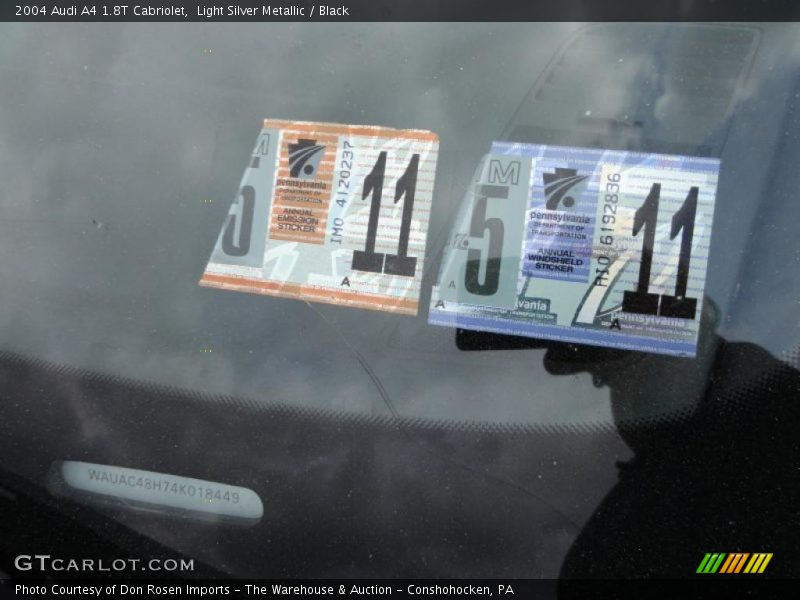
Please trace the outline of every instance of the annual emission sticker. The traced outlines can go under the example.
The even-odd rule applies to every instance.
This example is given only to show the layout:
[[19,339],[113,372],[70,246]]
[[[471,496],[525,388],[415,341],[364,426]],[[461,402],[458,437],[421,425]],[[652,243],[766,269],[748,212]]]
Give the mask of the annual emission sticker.
[[433,288],[429,323],[513,335],[684,356],[695,356],[703,297],[719,166],[718,159],[504,142],[495,142],[477,169],[448,242],[437,285]]
[[438,149],[438,137],[429,131],[267,119],[264,124],[239,189],[200,282],[204,286],[294,298],[413,315],[417,314]]

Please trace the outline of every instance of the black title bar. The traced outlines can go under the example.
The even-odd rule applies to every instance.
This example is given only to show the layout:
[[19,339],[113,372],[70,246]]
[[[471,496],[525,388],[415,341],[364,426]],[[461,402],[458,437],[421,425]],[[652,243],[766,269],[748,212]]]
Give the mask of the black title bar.
[[347,0],[323,2],[296,1],[210,0],[129,0],[38,0],[26,1],[0,2],[0,21],[39,22],[249,22],[302,21],[325,22],[350,21],[372,22],[385,21],[713,21],[775,21],[800,20],[800,3],[782,0],[667,0],[656,2],[637,0]]

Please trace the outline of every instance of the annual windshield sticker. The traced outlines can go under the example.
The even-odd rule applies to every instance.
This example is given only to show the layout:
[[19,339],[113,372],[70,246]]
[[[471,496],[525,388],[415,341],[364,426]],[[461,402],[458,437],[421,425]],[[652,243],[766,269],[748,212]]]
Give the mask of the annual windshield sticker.
[[69,491],[87,493],[118,502],[152,508],[162,507],[172,512],[192,513],[209,516],[230,517],[256,521],[263,516],[263,505],[260,498],[254,491],[242,487],[149,471],[74,461],[65,461],[56,466],[56,491]]
[[717,159],[500,142],[495,142],[476,172],[447,245],[437,286],[433,289],[429,321],[433,324],[536,338],[684,356],[695,356],[703,297],[719,166]]
[[417,314],[438,149],[438,136],[428,131],[320,123],[265,120],[237,197],[230,210],[200,284],[211,287],[303,299],[413,315]]

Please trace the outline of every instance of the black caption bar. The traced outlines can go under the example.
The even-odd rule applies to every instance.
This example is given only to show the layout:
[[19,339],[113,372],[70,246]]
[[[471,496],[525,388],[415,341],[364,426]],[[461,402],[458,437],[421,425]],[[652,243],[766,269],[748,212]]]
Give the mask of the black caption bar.
[[705,599],[772,598],[794,597],[797,581],[712,577],[695,577],[681,580],[545,580],[519,579],[451,580],[392,580],[388,579],[350,580],[210,580],[200,579],[188,581],[132,579],[128,580],[91,579],[35,580],[0,580],[0,590],[7,596],[18,598],[46,597],[145,598],[172,597],[195,598],[330,598],[347,599],[368,597],[413,599],[494,598],[537,600],[561,600],[607,598],[623,599],[628,598],[701,598]]
[[680,2],[645,2],[637,0],[430,0],[415,2],[408,0],[332,0],[324,2],[295,1],[211,0],[142,0],[93,1],[89,0],[15,0],[0,3],[0,21],[41,22],[185,21],[240,22],[301,21],[331,22],[340,21],[615,21],[780,21],[800,19],[800,3],[777,0],[724,0],[684,0]]

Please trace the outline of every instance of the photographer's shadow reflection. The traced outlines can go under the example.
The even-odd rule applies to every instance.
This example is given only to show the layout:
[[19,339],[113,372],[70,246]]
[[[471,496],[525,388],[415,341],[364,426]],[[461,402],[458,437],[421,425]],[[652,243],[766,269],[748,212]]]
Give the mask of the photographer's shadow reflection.
[[[619,481],[596,510],[570,549],[561,569],[561,578],[680,578],[693,576],[707,552],[775,553],[763,576],[800,576],[800,388],[800,373],[755,344],[725,341],[715,333],[716,308],[706,300],[697,357],[689,359],[561,345],[548,348],[544,360],[545,369],[556,375],[588,370],[597,385],[608,385],[616,429],[635,454],[631,461],[619,464]],[[569,598],[567,585],[559,596]]]
[[[567,554],[560,573],[561,579],[620,578],[681,578],[694,576],[706,553],[774,553],[762,576],[797,577],[800,571],[800,373],[755,344],[725,341],[715,333],[717,309],[709,299],[705,300],[697,357],[691,359],[461,331],[457,335],[458,348],[471,350],[546,347],[544,366],[551,375],[569,375],[583,371],[591,374],[596,386],[609,386],[614,426],[635,455],[629,462],[619,463],[619,480],[582,529]],[[559,598],[572,598],[569,583],[561,581]]]

